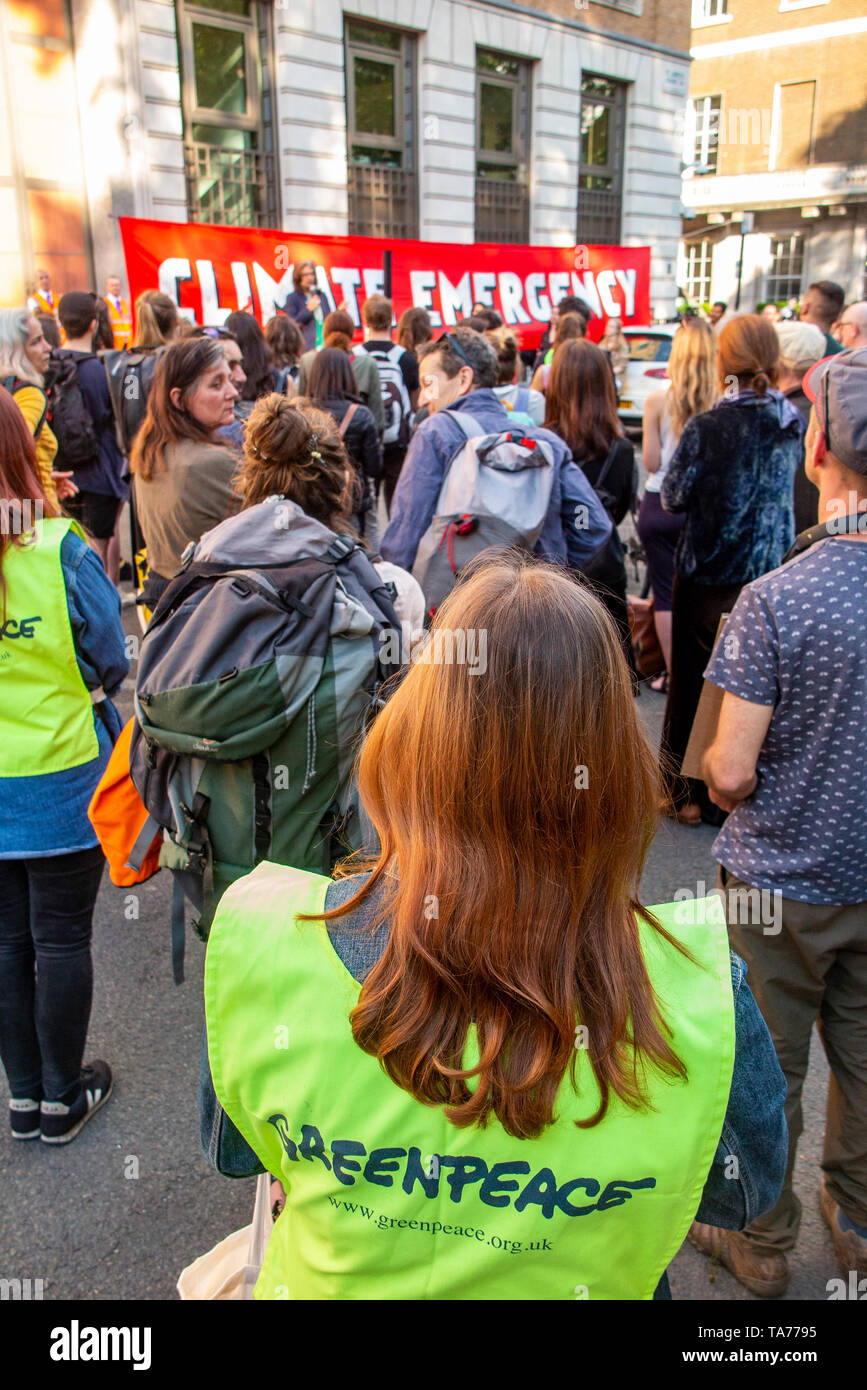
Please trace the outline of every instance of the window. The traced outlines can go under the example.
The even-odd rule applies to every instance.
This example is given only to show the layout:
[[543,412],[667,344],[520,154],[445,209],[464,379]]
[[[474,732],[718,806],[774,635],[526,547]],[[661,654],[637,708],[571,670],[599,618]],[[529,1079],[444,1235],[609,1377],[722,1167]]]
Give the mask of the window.
[[601,76],[584,74],[581,87],[580,130],[581,138],[579,179],[577,240],[579,244],[620,244],[623,157],[626,99],[626,85]]
[[778,84],[775,94],[775,109],[774,113],[775,139],[772,143],[770,169],[789,169],[807,166],[812,163],[816,80],[810,80],[805,82]]
[[800,297],[803,272],[804,234],[795,233],[785,236],[771,239],[771,261],[767,276],[766,300],[778,302]]
[[267,6],[258,7],[256,0],[207,0],[207,4],[197,5],[178,1],[181,56],[185,159],[190,220],[237,226],[276,226],[278,222],[274,170],[273,133],[270,121],[263,122],[263,96],[270,112],[271,83],[269,65],[260,63],[260,50],[269,51]]
[[345,32],[348,154],[349,235],[371,235],[413,239],[418,233],[414,116],[415,92],[415,46],[413,38],[396,29],[378,26],[347,18]]
[[693,0],[692,9],[692,26],[697,27],[731,20],[732,16],[728,14],[728,7],[727,0]]
[[712,174],[717,173],[720,137],[722,99],[720,95],[700,97],[690,103],[693,126],[693,174]]
[[529,123],[529,101],[530,75],[529,64],[518,59],[480,49],[477,53],[476,126],[475,240],[523,244],[529,240],[529,201],[527,167],[530,138]]
[[629,350],[630,360],[642,362],[667,362],[670,357],[673,339],[671,335],[661,335],[634,333],[627,329],[625,334]]
[[710,301],[712,269],[713,249],[711,242],[706,240],[688,242],[686,250],[686,274],[684,288],[685,295],[690,304],[701,305]]

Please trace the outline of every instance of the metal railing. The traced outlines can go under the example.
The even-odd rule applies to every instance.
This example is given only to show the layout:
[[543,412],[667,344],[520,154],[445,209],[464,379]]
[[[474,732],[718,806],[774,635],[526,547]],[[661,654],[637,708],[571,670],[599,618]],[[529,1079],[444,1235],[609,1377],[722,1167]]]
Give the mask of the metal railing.
[[350,162],[348,170],[349,220],[349,235],[364,235],[398,239],[418,237],[418,225],[417,179],[414,172],[383,165],[370,165]]
[[520,244],[529,242],[529,201],[526,186],[521,182],[487,178],[477,175],[475,182],[475,241]]
[[578,219],[576,240],[579,245],[615,245],[620,243],[621,227],[622,195],[620,191],[578,188]]
[[188,206],[190,220],[231,226],[274,227],[278,226],[275,181],[275,163],[273,155],[255,150],[241,150],[195,142],[185,142],[184,148]]

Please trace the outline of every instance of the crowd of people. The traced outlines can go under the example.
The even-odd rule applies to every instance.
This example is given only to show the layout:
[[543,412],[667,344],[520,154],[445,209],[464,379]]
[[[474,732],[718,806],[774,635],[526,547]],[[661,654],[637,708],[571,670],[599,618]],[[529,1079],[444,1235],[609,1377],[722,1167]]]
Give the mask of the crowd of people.
[[[185,894],[208,935],[200,1106],[203,1150],[220,1173],[270,1183],[267,1248],[256,1297],[557,1297],[670,1298],[666,1268],[686,1236],[761,1297],[785,1292],[801,1214],[792,1183],[811,1030],[818,1020],[830,1067],[821,1203],[842,1267],[867,1273],[867,849],[859,828],[867,807],[867,773],[856,753],[867,719],[867,309],[825,281],[809,287],[799,319],[727,312],[685,318],[674,334],[666,382],[646,403],[639,461],[618,413],[630,352],[619,318],[597,325],[583,299],[561,299],[535,353],[486,305],[436,337],[428,314],[375,293],[361,306],[361,342],[345,305],[331,305],[305,261],[284,306],[264,327],[242,309],[218,327],[190,324],[167,295],[147,290],[130,311],[119,280],[56,298],[44,272],[29,305],[0,311],[0,678],[4,683],[0,748],[0,1041],[13,1139],[68,1144],[113,1093],[110,1064],[84,1058],[93,991],[91,927],[107,853],[94,810],[124,776],[142,816],[117,827],[124,884],[162,865],[174,875],[175,978],[181,978]],[[660,813],[685,826],[716,825],[721,898],[646,908],[637,889]],[[623,526],[635,517],[664,668],[665,719],[658,755],[642,730]],[[129,509],[141,566],[138,605],[147,612],[132,725],[125,732],[112,700],[130,674],[119,589],[121,521]],[[705,678],[725,693],[698,779],[681,773]],[[375,1241],[342,1199],[347,1186],[375,1204]],[[525,1273],[497,1253],[534,1256]]]

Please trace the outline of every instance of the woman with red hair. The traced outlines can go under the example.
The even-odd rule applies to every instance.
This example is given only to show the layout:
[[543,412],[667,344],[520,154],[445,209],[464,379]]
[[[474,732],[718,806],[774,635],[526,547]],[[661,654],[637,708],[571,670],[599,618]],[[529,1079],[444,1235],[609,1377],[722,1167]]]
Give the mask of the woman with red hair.
[[0,390],[0,797],[0,1055],[9,1086],[11,1137],[60,1145],[71,1141],[111,1093],[111,1070],[104,1061],[82,1066],[91,1006],[93,975],[90,944],[93,912],[105,860],[86,812],[121,726],[109,696],[120,687],[128,669],[118,594],[76,523],[61,515],[39,479],[33,438],[12,398]]
[[437,612],[428,641],[368,733],[357,770],[360,798],[378,836],[379,852],[362,870],[338,881],[265,862],[223,895],[207,946],[205,990],[209,1060],[217,1097],[261,1166],[281,1180],[287,1204],[274,1229],[254,1296],[264,1299],[647,1299],[668,1296],[664,1272],[696,1215],[711,1211],[735,1229],[775,1202],[785,1167],[784,1085],[767,1030],[728,948],[724,918],[716,899],[646,909],[637,895],[642,866],[656,823],[660,779],[636,711],[614,626],[599,601],[564,570],[509,550],[476,560]]

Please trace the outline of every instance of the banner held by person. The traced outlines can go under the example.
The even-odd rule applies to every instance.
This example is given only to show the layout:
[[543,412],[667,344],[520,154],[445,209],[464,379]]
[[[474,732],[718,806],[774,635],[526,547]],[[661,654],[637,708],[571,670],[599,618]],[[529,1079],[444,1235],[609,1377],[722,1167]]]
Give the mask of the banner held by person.
[[297,235],[275,230],[229,228],[121,217],[120,224],[131,296],[155,287],[174,298],[185,316],[203,324],[221,325],[233,309],[251,307],[262,324],[272,317],[293,289],[293,268],[302,259],[314,262],[319,292],[332,307],[344,305],[360,331],[362,303],[372,294],[384,292],[383,254],[392,251],[392,295],[397,318],[407,307],[425,307],[435,329],[449,328],[471,313],[473,303],[484,302],[500,313],[524,349],[536,347],[550,320],[552,305],[569,293],[583,297],[595,314],[587,336],[598,339],[608,317],[619,317],[626,326],[650,321],[650,251],[648,247],[594,246],[558,247],[401,241],[367,237]]

